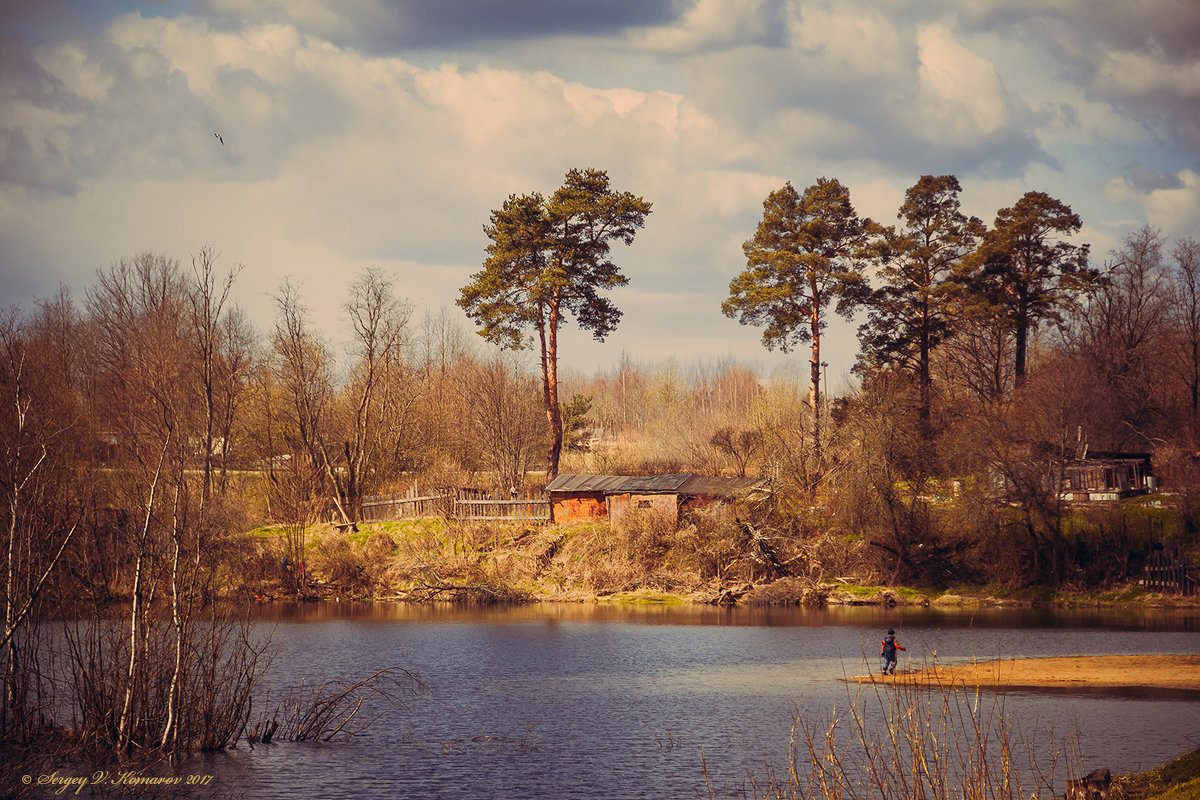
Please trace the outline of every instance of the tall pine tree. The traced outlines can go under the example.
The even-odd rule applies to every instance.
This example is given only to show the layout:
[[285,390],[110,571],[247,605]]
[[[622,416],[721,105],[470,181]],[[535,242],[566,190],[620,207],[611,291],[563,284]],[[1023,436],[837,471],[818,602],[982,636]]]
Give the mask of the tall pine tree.
[[885,234],[878,274],[883,284],[871,294],[869,316],[858,332],[862,348],[857,370],[865,373],[880,367],[899,366],[915,375],[919,393],[919,421],[923,438],[929,439],[932,400],[931,353],[950,333],[952,321],[952,302],[957,286],[956,275],[964,259],[973,252],[986,227],[980,219],[962,214],[959,199],[960,185],[955,175],[923,176],[908,190],[897,216],[904,222],[898,230],[889,229]]
[[562,414],[558,396],[558,333],[568,314],[599,342],[615,329],[622,313],[602,292],[629,283],[616,264],[609,259],[612,242],[632,243],[653,205],[632,193],[612,191],[606,171],[571,169],[560,188],[547,201],[540,193],[509,197],[500,210],[493,211],[485,231],[491,241],[483,267],[462,290],[457,303],[480,327],[480,336],[507,349],[523,349],[535,335],[540,349],[543,398],[551,435],[548,457],[548,477],[556,477],[563,444]]
[[809,404],[812,411],[812,431],[815,460],[818,471],[822,468],[821,416],[819,412],[821,385],[821,334],[826,324],[826,309],[835,299],[837,312],[848,318],[865,296],[866,284],[863,275],[868,245],[878,227],[868,219],[860,219],[851,203],[849,189],[835,179],[821,178],[801,194],[789,183],[766,198],[763,215],[754,236],[743,245],[748,267],[730,282],[730,295],[722,304],[723,313],[745,325],[764,326],[763,343],[770,351],[777,347],[788,353],[798,343],[810,343],[810,383]]

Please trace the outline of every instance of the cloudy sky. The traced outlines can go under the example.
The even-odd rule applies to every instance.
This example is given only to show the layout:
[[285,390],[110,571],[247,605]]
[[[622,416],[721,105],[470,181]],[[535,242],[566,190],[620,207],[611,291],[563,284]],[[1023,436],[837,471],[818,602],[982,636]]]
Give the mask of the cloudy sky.
[[[340,309],[350,280],[365,267],[381,266],[420,311],[448,310],[469,325],[452,301],[484,258],[483,223],[510,193],[552,192],[572,166],[606,169],[614,187],[652,200],[655,209],[634,245],[614,253],[631,282],[613,295],[625,318],[603,346],[577,332],[564,339],[563,365],[586,374],[609,369],[625,354],[644,363],[737,359],[769,372],[804,355],[768,354],[755,331],[719,313],[767,194],[789,180],[800,189],[824,175],[847,183],[859,213],[892,224],[905,190],[923,174],[957,174],[965,209],[988,222],[1028,190],[1046,191],[1080,213],[1097,261],[1147,222],[1168,237],[1200,235],[1200,4],[1191,0],[266,0],[0,0],[0,305],[26,305],[66,284],[80,298],[98,269],[147,250],[189,262],[205,243],[220,251],[219,266],[243,265],[235,296],[263,332],[272,325],[272,296],[290,275],[331,342],[342,338]],[[852,325],[832,325],[829,378],[847,374],[857,348]]]

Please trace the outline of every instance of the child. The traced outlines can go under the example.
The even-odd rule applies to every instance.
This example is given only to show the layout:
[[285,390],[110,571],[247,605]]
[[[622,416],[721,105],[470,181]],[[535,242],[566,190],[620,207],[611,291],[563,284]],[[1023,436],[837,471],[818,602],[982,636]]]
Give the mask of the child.
[[894,629],[889,629],[886,636],[881,642],[881,655],[883,659],[883,674],[887,676],[890,667],[891,674],[895,676],[895,670],[897,662],[897,650],[902,651],[906,649],[903,646],[896,642]]

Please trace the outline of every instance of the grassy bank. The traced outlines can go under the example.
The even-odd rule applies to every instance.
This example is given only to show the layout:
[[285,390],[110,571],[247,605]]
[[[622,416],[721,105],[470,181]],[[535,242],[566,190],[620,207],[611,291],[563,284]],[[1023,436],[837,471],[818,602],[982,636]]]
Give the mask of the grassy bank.
[[339,598],[412,601],[505,602],[540,601],[572,602],[601,601],[681,602],[774,605],[1065,606],[1200,606],[1200,598],[1184,598],[1147,592],[1134,584],[1085,591],[1071,588],[955,585],[917,588],[881,584],[871,569],[857,565],[853,546],[843,537],[810,537],[783,558],[767,539],[753,537],[728,519],[711,516],[674,531],[647,525],[617,529],[602,521],[536,527],[508,524],[455,523],[439,519],[362,523],[354,531],[316,524],[304,531],[304,581],[297,580],[298,564],[281,565],[288,533],[282,528],[260,528],[246,535],[238,562],[229,568],[226,584],[231,592],[263,598],[295,597],[297,591],[307,599]]
[[1196,749],[1154,770],[1144,773],[1120,777],[1115,780],[1110,796],[1115,800],[1200,800],[1200,749]]

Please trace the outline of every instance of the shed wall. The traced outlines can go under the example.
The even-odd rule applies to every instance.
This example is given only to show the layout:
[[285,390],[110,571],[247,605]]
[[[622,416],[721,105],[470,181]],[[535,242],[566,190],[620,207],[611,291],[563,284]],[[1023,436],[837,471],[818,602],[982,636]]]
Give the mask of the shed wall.
[[560,493],[556,492],[551,494],[551,518],[553,522],[558,523],[576,520],[603,519],[608,517],[608,510],[604,494],[600,492],[568,492]]
[[679,497],[675,494],[616,494],[609,496],[609,513],[614,524],[625,522],[637,516],[645,516],[674,525],[678,522],[679,512]]

